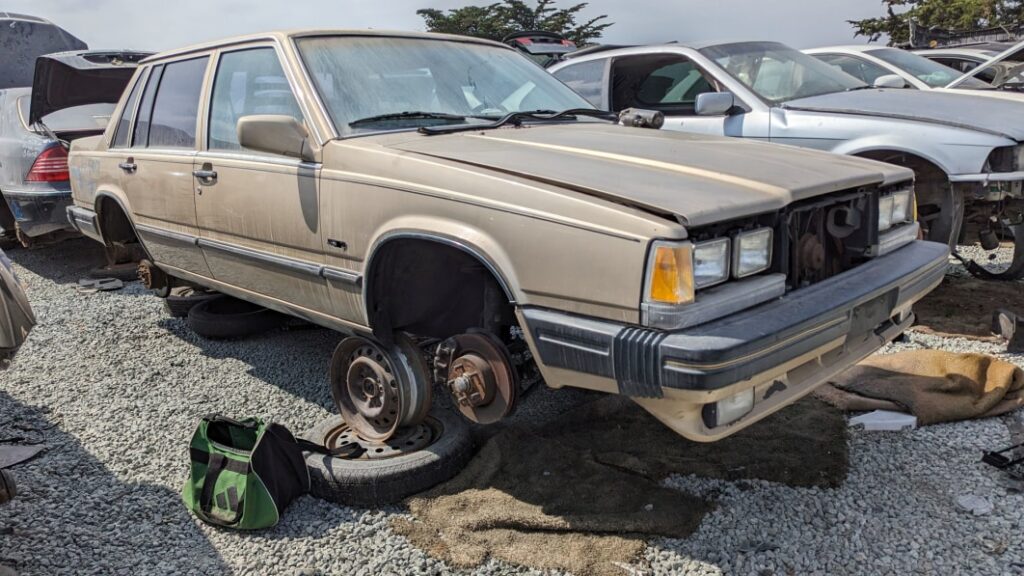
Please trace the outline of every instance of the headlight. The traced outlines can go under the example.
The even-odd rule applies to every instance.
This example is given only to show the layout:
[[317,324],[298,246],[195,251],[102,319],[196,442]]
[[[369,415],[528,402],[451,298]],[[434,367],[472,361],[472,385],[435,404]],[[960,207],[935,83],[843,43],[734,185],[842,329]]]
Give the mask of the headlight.
[[728,279],[730,270],[730,239],[722,238],[694,245],[693,252],[693,271],[695,288],[704,288],[718,284]]
[[913,204],[914,200],[914,196],[911,190],[907,189],[894,192],[879,198],[879,207],[878,228],[880,233],[888,230],[897,225],[909,222],[912,217],[914,210]]
[[736,236],[733,260],[733,273],[736,278],[743,278],[764,271],[770,267],[773,247],[773,230],[769,228],[762,228],[755,230],[741,233]]
[[693,278],[693,245],[688,242],[677,243],[667,242],[654,242],[650,259],[646,293],[646,298],[648,302],[671,304],[684,304],[693,302],[695,298]]

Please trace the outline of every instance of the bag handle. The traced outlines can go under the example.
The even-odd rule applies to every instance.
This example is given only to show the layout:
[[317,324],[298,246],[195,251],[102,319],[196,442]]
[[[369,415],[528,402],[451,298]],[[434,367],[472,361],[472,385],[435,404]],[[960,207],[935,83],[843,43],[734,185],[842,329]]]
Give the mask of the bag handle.
[[[203,491],[200,495],[199,502],[200,508],[207,521],[225,526],[230,526],[238,523],[242,518],[243,507],[237,490],[233,486],[227,489],[227,494],[223,495],[226,500],[227,508],[234,512],[234,517],[228,520],[223,519],[213,516],[213,492],[216,488],[220,473],[226,469],[242,474],[249,474],[249,465],[226,457],[216,452],[205,452],[194,449],[190,452],[194,460],[206,463],[206,476],[203,480]],[[196,458],[202,455],[206,458]]]
[[295,443],[302,451],[313,452],[334,457],[343,457],[350,458],[358,456],[363,450],[360,446],[353,444],[346,446],[335,448],[331,448],[300,438],[296,438]]
[[202,419],[212,422],[221,422],[233,425],[238,427],[250,429],[258,429],[260,425],[258,421],[243,422],[220,414],[208,414]]

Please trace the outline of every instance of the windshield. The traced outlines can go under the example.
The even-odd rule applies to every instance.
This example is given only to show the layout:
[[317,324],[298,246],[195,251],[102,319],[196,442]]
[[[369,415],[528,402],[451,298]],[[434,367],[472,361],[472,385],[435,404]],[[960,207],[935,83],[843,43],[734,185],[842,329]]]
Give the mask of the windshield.
[[542,69],[512,49],[466,42],[428,39],[358,36],[307,37],[298,41],[299,51],[339,133],[343,135],[490,121],[512,112],[541,110],[558,112],[576,108],[594,109],[587,101]]
[[815,58],[781,44],[772,42],[753,42],[719,45],[705,48],[699,51],[712,60],[767,102],[777,104],[800,98],[845,91],[868,86],[863,82]]
[[[916,54],[895,48],[884,48],[865,52],[868,54],[895,66],[922,81],[932,88],[938,88],[945,87],[963,74],[954,69]],[[972,89],[990,89],[994,87],[983,81],[975,79],[970,79],[960,85],[960,87]]]

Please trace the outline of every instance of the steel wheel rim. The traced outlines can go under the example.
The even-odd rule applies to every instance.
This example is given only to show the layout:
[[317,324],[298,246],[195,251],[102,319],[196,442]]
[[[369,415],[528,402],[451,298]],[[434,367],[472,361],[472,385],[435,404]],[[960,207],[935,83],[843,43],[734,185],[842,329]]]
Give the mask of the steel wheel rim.
[[347,424],[343,423],[329,431],[325,438],[325,445],[330,449],[349,447],[355,445],[362,449],[342,457],[347,460],[384,460],[402,456],[425,449],[437,442],[443,434],[443,427],[440,422],[432,418],[427,418],[422,422],[411,426],[400,428],[394,436],[383,442],[367,440],[359,435]]

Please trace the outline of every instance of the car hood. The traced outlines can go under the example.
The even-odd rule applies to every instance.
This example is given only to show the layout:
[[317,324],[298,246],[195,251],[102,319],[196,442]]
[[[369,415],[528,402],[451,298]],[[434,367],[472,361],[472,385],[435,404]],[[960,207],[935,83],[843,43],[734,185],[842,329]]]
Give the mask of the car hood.
[[993,134],[1019,141],[1024,140],[1024,118],[1021,114],[1020,104],[1010,100],[994,99],[972,102],[965,96],[934,91],[917,91],[886,89],[871,89],[821,95],[789,101],[782,106],[786,109],[829,113],[862,115],[939,124]]
[[432,136],[421,135],[390,144],[391,148],[496,171],[574,190],[674,217],[687,226],[701,225],[778,210],[795,201],[855,187],[893,183],[913,178],[909,170],[876,162],[787,146],[773,145],[753,141],[619,126],[610,124],[582,122],[570,125],[546,125]]
[[81,51],[46,55],[37,59],[35,69],[29,117],[28,122],[31,127],[49,114],[72,107],[101,103],[116,104],[134,73],[138,62],[151,54],[147,52],[119,51]]

